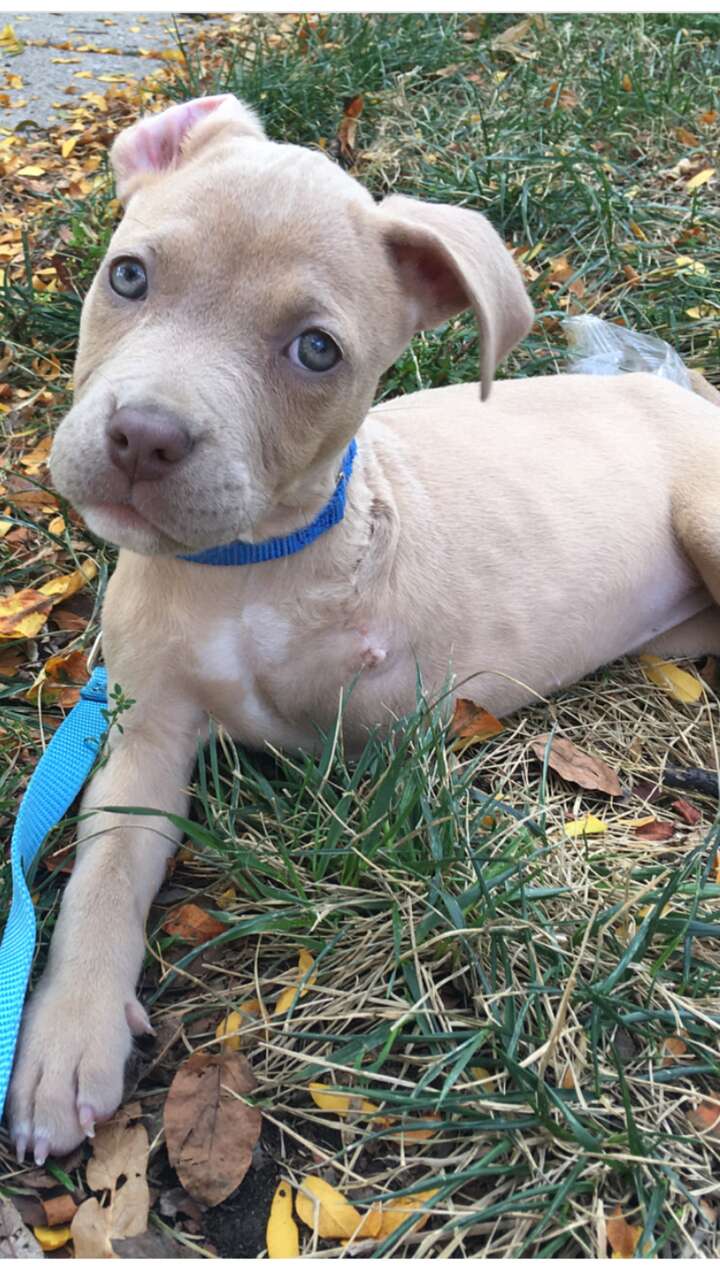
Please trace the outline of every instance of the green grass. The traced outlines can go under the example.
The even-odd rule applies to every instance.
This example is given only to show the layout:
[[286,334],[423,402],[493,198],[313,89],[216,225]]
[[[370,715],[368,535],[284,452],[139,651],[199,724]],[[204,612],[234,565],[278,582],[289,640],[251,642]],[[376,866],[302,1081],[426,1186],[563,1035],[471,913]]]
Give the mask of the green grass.
[[[423,706],[386,741],[371,741],[359,762],[345,759],[340,733],[318,760],[250,757],[218,731],[200,759],[184,857],[150,922],[143,994],[159,1027],[181,1026],[182,1037],[136,1091],[151,1116],[187,1049],[208,1044],[226,1011],[257,995],[268,1013],[247,1032],[247,1050],[259,1080],[267,1144],[293,1184],[310,1172],[329,1177],[361,1205],[432,1187],[432,1217],[381,1244],[317,1242],[320,1256],[594,1257],[601,1253],[604,1217],[618,1204],[643,1233],[637,1249],[657,1257],[717,1257],[719,1238],[700,1202],[717,1208],[717,1140],[694,1133],[687,1112],[720,1086],[720,889],[714,869],[720,835],[714,805],[698,799],[704,821],[666,845],[639,841],[628,822],[652,812],[667,819],[671,794],[646,802],[631,786],[660,779],[665,762],[714,768],[717,696],[710,687],[697,708],[672,704],[627,662],[510,723],[504,734],[467,758],[451,751],[437,710]],[[512,57],[492,44],[512,18],[423,15],[323,17],[306,38],[265,16],[244,20],[241,31],[194,46],[163,91],[171,98],[231,89],[260,109],[271,136],[311,145],[332,142],[347,98],[364,95],[355,172],[378,197],[391,190],[483,209],[511,245],[534,253],[529,284],[540,322],[500,374],[525,377],[557,370],[565,357],[559,319],[586,309],[673,342],[690,366],[717,376],[717,187],[691,192],[668,172],[685,156],[696,169],[716,165],[716,132],[697,116],[718,107],[720,16],[686,15],[554,15],[522,43],[532,57]],[[69,227],[62,249],[73,285],[50,305],[24,280],[5,290],[3,331],[21,354],[59,351],[68,371],[79,305],[110,234],[114,212],[109,188],[89,200],[57,205],[47,236]],[[382,382],[381,397],[477,376],[476,339],[470,320],[463,318],[419,338]],[[554,725],[619,768],[629,794],[615,804],[577,793],[530,760],[529,739]],[[57,637],[44,638],[2,696],[0,804],[8,822],[38,749],[37,718],[18,697]],[[161,929],[166,906],[179,898],[201,901],[227,928],[213,943],[191,950]],[[380,1130],[356,1113],[344,1118],[314,1108],[307,1086],[317,1079],[375,1103],[393,1126]],[[13,588],[38,580],[37,550],[54,555],[45,525],[28,518],[34,541],[7,568]],[[271,1012],[303,946],[312,950],[315,966],[287,1016]],[[55,918],[63,874],[56,869],[38,882],[43,949]],[[589,809],[608,819],[608,833],[588,842],[565,836],[564,819]],[[664,1066],[663,1040],[680,1034],[688,1056]],[[565,254],[572,265],[570,279],[553,284],[551,260]],[[163,1186],[168,1175],[157,1152],[152,1175]],[[89,543],[105,569],[113,554]],[[678,140],[678,128],[695,134],[696,145]],[[54,843],[68,845],[72,822]],[[420,1143],[401,1137],[429,1129]],[[676,264],[689,255],[702,270]],[[490,1073],[484,1089],[472,1069]]]

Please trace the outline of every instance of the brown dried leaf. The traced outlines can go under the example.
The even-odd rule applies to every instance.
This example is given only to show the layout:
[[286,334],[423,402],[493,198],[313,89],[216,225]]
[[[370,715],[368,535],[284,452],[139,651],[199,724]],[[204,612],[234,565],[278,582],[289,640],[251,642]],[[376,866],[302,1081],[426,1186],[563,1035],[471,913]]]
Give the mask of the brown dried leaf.
[[88,1162],[86,1176],[88,1187],[109,1196],[109,1203],[103,1208],[97,1198],[91,1197],[80,1206],[73,1219],[71,1228],[76,1258],[114,1258],[111,1240],[139,1235],[147,1230],[149,1207],[149,1190],[147,1181],[148,1139],[144,1126],[134,1122],[141,1108],[135,1104],[122,1109],[110,1122],[99,1127],[93,1142],[93,1155]]
[[682,1056],[686,1055],[688,1051],[686,1042],[682,1039],[678,1037],[669,1037],[664,1040],[662,1048],[664,1056],[661,1061],[661,1067],[672,1067]]
[[[567,739],[556,736],[553,740],[548,759],[548,766],[566,781],[573,782],[585,789],[596,790],[611,796],[621,795],[623,790],[617,773],[605,762],[581,750]],[[530,746],[537,759],[543,763],[550,734],[543,734],[531,741]]]
[[72,1221],[77,1211],[77,1206],[73,1198],[67,1193],[47,1199],[42,1202],[48,1226],[52,1227],[66,1224]]
[[476,742],[481,742],[491,738],[502,732],[504,728],[503,724],[491,713],[484,708],[468,699],[458,698],[455,704],[454,712],[449,731],[452,738],[462,739],[466,746],[469,740]]
[[206,911],[194,904],[188,903],[174,908],[167,913],[162,923],[163,931],[195,944],[206,942],[222,934],[225,930],[226,926],[214,918]]
[[354,160],[354,150],[359,118],[364,106],[364,101],[362,95],[356,95],[345,104],[343,116],[338,129],[335,142],[340,155],[347,163],[352,164]]
[[634,827],[634,834],[639,838],[643,840],[658,841],[663,841],[671,838],[675,833],[675,828],[674,823],[652,818],[638,820]]
[[715,1140],[720,1139],[720,1093],[712,1093],[709,1100],[703,1100],[699,1105],[688,1112],[688,1120],[694,1129]]
[[612,1257],[616,1259],[630,1259],[634,1257],[637,1245],[642,1235],[642,1228],[629,1225],[624,1216],[620,1205],[618,1204],[610,1217],[606,1219],[607,1238],[612,1250]]
[[683,798],[676,798],[672,803],[673,810],[677,811],[687,824],[692,826],[696,825],[701,821],[702,815],[699,809]]
[[241,1095],[251,1093],[258,1084],[244,1056],[240,1054],[213,1055],[199,1051],[182,1064],[175,1076],[168,1093],[164,1112],[165,1134],[169,1159],[182,1184],[191,1195],[209,1207],[221,1203],[240,1185],[251,1163],[253,1150],[260,1134],[262,1120],[260,1111],[243,1100]]

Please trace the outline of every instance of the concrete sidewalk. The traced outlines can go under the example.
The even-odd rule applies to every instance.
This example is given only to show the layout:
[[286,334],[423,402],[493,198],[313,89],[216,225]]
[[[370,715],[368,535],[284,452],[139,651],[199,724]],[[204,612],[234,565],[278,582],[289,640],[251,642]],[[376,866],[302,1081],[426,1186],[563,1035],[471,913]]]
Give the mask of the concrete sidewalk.
[[[43,128],[63,121],[63,106],[77,104],[79,94],[90,91],[101,93],[108,86],[99,76],[127,76],[129,81],[150,78],[163,63],[137,54],[139,49],[158,51],[177,48],[172,13],[57,13],[21,14],[0,11],[0,37],[7,26],[11,27],[23,48],[17,53],[0,38],[0,128],[12,130],[33,125]],[[206,21],[187,15],[175,16],[180,32],[189,35]],[[21,76],[22,87],[14,88],[8,76]],[[110,49],[115,52],[79,51],[85,45],[93,46],[94,50]],[[64,92],[70,87],[77,89],[77,95]],[[66,43],[73,47],[64,49],[56,47]],[[48,41],[44,46],[36,41]]]

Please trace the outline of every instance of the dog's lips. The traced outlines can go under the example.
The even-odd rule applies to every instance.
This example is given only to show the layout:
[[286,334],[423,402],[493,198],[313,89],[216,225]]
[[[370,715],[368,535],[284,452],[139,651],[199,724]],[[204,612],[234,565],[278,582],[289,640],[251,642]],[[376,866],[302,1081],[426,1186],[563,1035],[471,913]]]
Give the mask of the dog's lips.
[[126,529],[148,530],[154,527],[151,522],[138,512],[136,508],[128,502],[103,502],[84,506],[84,513],[89,524],[94,516],[100,517],[104,522],[109,521]]

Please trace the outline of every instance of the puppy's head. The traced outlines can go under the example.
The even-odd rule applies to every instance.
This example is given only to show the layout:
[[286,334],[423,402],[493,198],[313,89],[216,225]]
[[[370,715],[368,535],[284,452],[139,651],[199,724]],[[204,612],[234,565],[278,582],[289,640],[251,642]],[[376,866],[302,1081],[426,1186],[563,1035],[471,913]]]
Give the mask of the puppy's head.
[[434,326],[466,307],[474,308],[480,329],[483,396],[487,395],[495,366],[528,330],[532,313],[516,267],[499,238],[479,213],[392,196],[377,206],[361,186],[319,152],[269,141],[254,113],[230,95],[188,102],[143,120],[116,139],[111,156],[125,213],[83,307],[73,407],[58,430],[50,461],[54,482],[98,534],[138,552],[171,554],[256,536],[257,530],[320,494],[335,461],[368,412],[380,376],[419,329]]

